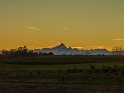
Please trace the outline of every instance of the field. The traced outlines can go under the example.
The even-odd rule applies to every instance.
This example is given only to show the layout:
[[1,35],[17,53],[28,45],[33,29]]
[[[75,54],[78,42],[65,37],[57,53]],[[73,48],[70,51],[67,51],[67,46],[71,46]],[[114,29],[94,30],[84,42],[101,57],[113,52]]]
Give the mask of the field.
[[124,56],[43,56],[41,57],[27,58],[5,59],[1,59],[0,62],[0,93],[50,93],[100,93],[113,93],[111,92],[118,93],[124,93]]

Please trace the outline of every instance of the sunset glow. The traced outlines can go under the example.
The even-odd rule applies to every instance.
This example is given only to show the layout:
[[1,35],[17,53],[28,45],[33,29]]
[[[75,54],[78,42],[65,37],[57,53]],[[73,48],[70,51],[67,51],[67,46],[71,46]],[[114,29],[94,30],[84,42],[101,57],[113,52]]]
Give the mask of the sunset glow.
[[0,50],[5,49],[9,49],[14,48],[25,45],[32,49],[43,47],[53,46],[63,42],[64,43],[68,46],[87,49],[96,48],[106,48],[110,50],[115,46],[119,46],[124,47],[124,10],[124,1],[122,0],[1,0],[0,3],[0,42],[1,42],[0,46]]

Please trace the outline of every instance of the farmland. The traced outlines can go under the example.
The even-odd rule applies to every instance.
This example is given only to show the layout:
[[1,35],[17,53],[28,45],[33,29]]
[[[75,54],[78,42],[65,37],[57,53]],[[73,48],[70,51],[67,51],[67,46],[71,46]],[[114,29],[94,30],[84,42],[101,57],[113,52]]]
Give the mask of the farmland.
[[124,91],[124,56],[44,56],[40,57],[29,58],[9,59],[1,59],[0,62],[0,87],[1,93],[22,93],[20,92],[27,93],[42,93],[40,92],[49,93],[53,93],[57,92],[62,93],[76,93],[74,92],[80,93],[84,92],[85,93],[110,93],[114,92],[123,93]]

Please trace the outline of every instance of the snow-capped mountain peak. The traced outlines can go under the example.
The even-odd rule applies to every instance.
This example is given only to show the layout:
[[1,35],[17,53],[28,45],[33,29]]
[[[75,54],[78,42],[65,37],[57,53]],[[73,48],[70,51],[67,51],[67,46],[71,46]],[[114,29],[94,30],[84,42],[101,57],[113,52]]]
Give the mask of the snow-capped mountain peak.
[[50,48],[44,48],[39,50],[35,50],[34,52],[41,53],[50,53],[51,52],[55,55],[108,55],[111,53],[105,49],[95,49],[91,50],[93,49],[89,50],[84,50],[74,49],[70,47],[65,47],[67,46],[63,43],[60,44],[60,45]]
[[66,44],[62,43],[61,44],[52,48],[53,49],[69,49],[64,45]]

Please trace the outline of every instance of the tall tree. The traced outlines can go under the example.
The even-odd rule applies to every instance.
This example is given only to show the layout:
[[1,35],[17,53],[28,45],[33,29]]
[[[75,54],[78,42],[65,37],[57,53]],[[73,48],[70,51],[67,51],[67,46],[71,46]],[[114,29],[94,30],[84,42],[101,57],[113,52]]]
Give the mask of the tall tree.
[[119,46],[120,47],[117,46],[115,47],[113,47],[112,52],[113,55],[122,55],[123,51],[123,48]]

